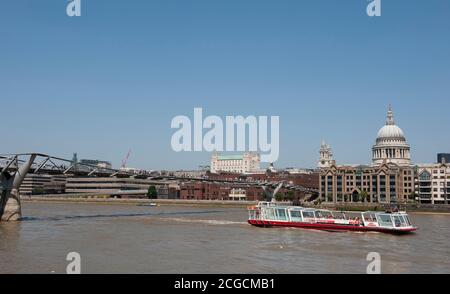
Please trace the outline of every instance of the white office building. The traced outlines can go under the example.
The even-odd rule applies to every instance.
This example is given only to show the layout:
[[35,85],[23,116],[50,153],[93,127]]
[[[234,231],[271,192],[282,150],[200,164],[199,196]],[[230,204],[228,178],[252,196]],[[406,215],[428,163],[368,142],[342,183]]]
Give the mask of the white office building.
[[260,170],[260,154],[248,152],[241,155],[220,155],[216,153],[212,155],[211,162],[211,173],[227,172],[234,173],[240,173],[242,174],[256,172]]
[[442,163],[438,164],[424,164],[418,165],[417,177],[416,184],[416,190],[418,194],[419,200],[422,203],[441,204],[445,204],[445,198],[450,201],[450,164]]

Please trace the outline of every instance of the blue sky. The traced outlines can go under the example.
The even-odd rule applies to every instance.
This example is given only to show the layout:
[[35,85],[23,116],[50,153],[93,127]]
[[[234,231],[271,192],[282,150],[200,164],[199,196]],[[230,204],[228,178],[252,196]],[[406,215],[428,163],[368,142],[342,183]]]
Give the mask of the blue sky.
[[0,107],[2,122],[0,153],[37,151],[69,158],[77,151],[79,158],[97,158],[112,161],[116,167],[131,147],[130,166],[158,169],[196,168],[199,164],[209,164],[209,153],[174,153],[170,146],[172,118],[177,115],[192,115],[194,107],[203,107],[206,115],[280,115],[280,158],[276,166],[315,167],[320,143],[323,138],[332,145],[338,163],[369,163],[373,144],[378,130],[384,123],[388,103],[393,105],[396,121],[404,130],[411,145],[413,162],[434,162],[437,152],[450,152],[450,0],[382,0],[382,17],[371,18],[365,13],[367,0],[158,0],[117,1],[113,0],[82,0],[82,17],[70,18],[65,13],[66,0],[0,0]]

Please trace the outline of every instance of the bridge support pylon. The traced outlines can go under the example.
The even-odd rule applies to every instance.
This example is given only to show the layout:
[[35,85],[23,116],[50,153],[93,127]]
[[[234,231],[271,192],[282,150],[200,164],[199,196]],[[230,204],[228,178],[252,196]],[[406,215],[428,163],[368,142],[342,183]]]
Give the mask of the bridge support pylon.
[[276,200],[276,196],[283,186],[283,182],[282,182],[278,184],[278,185],[273,191],[269,191],[267,186],[262,186],[262,188],[266,197],[266,199],[272,202],[274,202]]
[[20,196],[19,188],[33,163],[37,155],[32,153],[26,163],[19,167],[16,171],[11,173],[7,170],[3,170],[0,174],[0,221],[16,221],[21,219],[22,214]]

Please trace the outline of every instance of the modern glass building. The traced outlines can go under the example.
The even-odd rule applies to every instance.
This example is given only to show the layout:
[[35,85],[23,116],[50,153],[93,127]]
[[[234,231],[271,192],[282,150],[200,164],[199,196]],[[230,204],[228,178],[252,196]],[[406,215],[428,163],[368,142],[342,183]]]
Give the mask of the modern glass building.
[[450,163],[450,153],[439,153],[437,156],[437,163]]

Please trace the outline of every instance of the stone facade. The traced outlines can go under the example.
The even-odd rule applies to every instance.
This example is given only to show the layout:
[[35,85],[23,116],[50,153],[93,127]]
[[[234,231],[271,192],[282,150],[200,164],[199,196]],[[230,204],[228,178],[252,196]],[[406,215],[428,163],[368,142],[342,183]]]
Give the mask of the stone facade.
[[402,166],[390,163],[386,163],[379,166],[332,166],[326,169],[322,169],[320,175],[320,195],[321,199],[327,202],[359,202],[382,203],[388,203],[403,202],[414,197],[415,168]]
[[335,164],[332,151],[331,146],[325,143],[325,141],[323,141],[321,145],[320,152],[320,157],[318,165],[319,168],[328,168]]
[[226,155],[213,154],[211,160],[211,173],[225,172],[238,173],[244,174],[254,172],[260,170],[260,158],[259,154],[255,153],[248,152],[241,155]]

